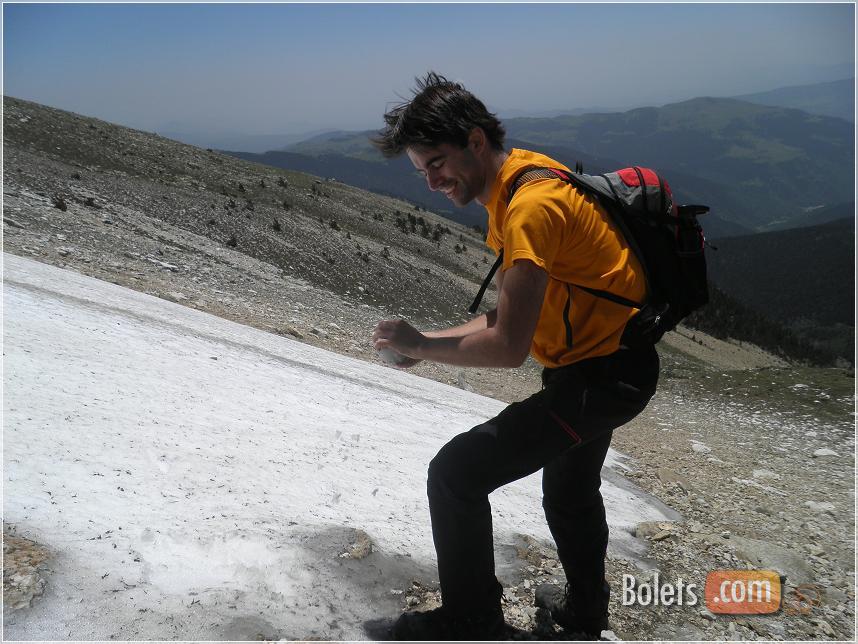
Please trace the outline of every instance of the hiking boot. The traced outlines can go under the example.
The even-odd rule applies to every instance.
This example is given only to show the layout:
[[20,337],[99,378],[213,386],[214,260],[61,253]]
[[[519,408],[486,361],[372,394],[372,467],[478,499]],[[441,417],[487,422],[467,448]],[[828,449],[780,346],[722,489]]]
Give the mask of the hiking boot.
[[471,614],[462,616],[452,614],[442,606],[432,610],[420,612],[406,612],[398,618],[392,629],[394,639],[399,641],[408,640],[426,641],[435,640],[444,641],[467,640],[500,640],[505,638],[506,630],[503,614],[499,606],[487,612]]
[[609,629],[608,622],[607,600],[597,609],[586,613],[576,611],[570,596],[568,582],[563,589],[555,584],[543,583],[535,591],[535,605],[550,611],[552,617],[556,624],[562,627],[571,634],[580,635],[580,639],[599,640],[601,636],[601,631]]

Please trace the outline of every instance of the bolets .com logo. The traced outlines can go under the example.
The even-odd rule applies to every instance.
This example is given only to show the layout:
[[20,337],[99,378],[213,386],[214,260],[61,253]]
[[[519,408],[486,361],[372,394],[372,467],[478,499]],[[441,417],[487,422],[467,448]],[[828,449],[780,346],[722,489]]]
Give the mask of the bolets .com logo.
[[[778,572],[767,570],[717,570],[708,573],[704,590],[705,603],[708,610],[715,614],[767,614],[777,612],[782,606],[782,582]],[[626,606],[638,605],[693,606],[698,603],[698,587],[693,583],[686,583],[680,577],[676,584],[664,583],[656,573],[652,582],[640,583],[631,575],[623,575],[622,604]]]
[[704,591],[706,606],[710,612],[717,614],[766,614],[778,611],[782,601],[782,586],[778,572],[765,570],[716,570],[708,574]]

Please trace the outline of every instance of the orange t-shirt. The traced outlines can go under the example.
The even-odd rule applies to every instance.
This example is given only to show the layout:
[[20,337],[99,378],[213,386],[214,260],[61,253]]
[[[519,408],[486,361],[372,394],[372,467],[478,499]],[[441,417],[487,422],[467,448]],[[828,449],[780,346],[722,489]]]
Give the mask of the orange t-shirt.
[[502,269],[507,270],[517,259],[528,259],[548,272],[549,279],[540,316],[531,346],[531,355],[546,367],[564,366],[584,359],[610,354],[617,350],[626,323],[638,310],[593,295],[576,286],[584,286],[609,292],[637,302],[643,302],[646,292],[644,273],[637,258],[602,207],[590,196],[559,179],[536,179],[521,185],[507,206],[510,185],[521,170],[530,167],[544,167],[568,170],[565,166],[546,156],[525,150],[513,149],[496,177],[491,196],[485,206],[489,213],[487,243],[498,255],[503,248],[504,254]]

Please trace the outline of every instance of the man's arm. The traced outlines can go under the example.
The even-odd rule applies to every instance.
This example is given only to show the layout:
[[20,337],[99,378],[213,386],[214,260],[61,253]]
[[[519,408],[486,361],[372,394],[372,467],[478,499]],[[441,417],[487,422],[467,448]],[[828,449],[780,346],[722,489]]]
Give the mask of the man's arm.
[[[434,338],[455,337],[462,337],[495,326],[497,319],[497,307],[465,323],[451,328],[432,331],[423,332],[426,337]],[[494,279],[497,285],[498,294],[503,289],[504,270],[496,272]]]
[[439,338],[462,337],[490,328],[496,324],[497,316],[497,309],[494,309],[465,323],[451,328],[432,331],[422,332],[427,338]]
[[381,321],[376,328],[373,338],[376,349],[387,347],[412,358],[428,360],[461,366],[506,367],[516,367],[521,365],[527,357],[541,310],[548,276],[545,271],[528,260],[519,260],[506,271],[501,282],[494,324],[488,327],[489,316],[482,316],[461,327],[467,327],[472,323],[480,324],[480,320],[485,317],[486,327],[461,336],[430,337],[421,333],[402,320]]

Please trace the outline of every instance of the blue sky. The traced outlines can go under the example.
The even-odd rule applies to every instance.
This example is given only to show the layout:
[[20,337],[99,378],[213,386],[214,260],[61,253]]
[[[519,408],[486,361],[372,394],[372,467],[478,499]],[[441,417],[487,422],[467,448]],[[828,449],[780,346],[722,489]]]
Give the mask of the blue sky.
[[328,4],[136,5],[4,4],[4,93],[143,129],[289,133],[329,127],[347,129],[380,127],[382,112],[401,95],[407,95],[415,77],[431,69],[463,82],[493,109],[536,111],[598,106],[613,107],[656,105],[702,95],[727,96],[852,76],[854,68],[854,6],[850,4],[467,4]]

